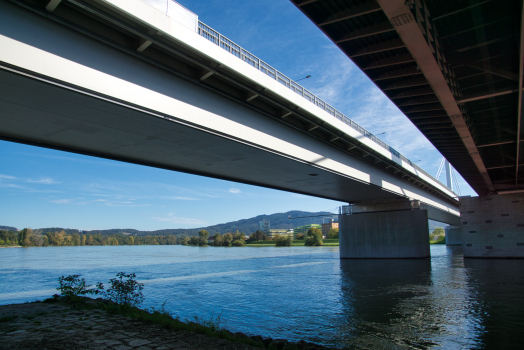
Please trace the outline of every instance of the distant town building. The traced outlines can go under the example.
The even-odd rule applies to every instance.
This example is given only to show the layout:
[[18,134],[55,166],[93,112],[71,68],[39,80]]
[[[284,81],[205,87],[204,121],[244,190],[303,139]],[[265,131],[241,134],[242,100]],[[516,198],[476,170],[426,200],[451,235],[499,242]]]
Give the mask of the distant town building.
[[294,233],[295,235],[299,233],[306,234],[310,228],[315,227],[320,229],[322,227],[318,224],[308,224],[310,225],[306,225],[300,226],[294,229]]
[[270,221],[266,219],[259,221],[259,230],[265,233],[267,233],[270,229]]
[[325,238],[328,235],[329,231],[333,228],[339,228],[339,223],[334,221],[332,218],[329,223],[323,223],[321,226],[322,234]]
[[268,237],[272,238],[277,235],[284,236],[293,236],[293,230],[291,229],[271,229],[267,231],[267,233]]

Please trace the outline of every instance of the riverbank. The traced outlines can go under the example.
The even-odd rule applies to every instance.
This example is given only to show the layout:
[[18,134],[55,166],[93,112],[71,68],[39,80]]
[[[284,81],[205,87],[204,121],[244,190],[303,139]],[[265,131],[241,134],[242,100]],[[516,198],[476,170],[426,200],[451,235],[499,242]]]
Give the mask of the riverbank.
[[0,307],[0,349],[27,349],[31,348],[64,349],[164,350],[175,349],[264,349],[329,349],[322,346],[305,342],[292,343],[282,339],[275,339],[252,336],[217,329],[218,325],[211,320],[203,323],[184,322],[158,311],[153,313],[134,308],[123,308],[104,300],[87,299],[86,303],[73,309],[70,304],[59,301],[4,305]]
[[[256,241],[248,243],[246,243],[246,246],[259,247],[271,246],[275,246],[275,242],[271,240],[268,240],[264,241]],[[323,246],[339,246],[339,239],[323,239]],[[291,245],[294,246],[305,246],[305,240],[293,240]]]

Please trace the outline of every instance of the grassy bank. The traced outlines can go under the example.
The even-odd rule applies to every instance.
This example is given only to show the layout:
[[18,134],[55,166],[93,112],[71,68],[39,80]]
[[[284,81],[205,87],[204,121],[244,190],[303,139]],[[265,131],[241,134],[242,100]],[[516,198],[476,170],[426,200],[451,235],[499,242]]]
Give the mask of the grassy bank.
[[[250,243],[246,243],[246,246],[260,247],[267,246],[275,246],[275,242],[271,240],[268,240],[264,241],[255,241]],[[325,239],[323,240],[324,246],[339,246],[339,240],[337,239]],[[295,240],[292,242],[292,246],[305,246],[305,240]]]

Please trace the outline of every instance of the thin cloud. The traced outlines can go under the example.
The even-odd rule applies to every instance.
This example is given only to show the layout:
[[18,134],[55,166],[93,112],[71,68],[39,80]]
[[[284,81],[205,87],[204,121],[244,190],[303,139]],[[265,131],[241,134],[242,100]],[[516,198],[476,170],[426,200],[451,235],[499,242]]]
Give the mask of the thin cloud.
[[235,194],[241,193],[242,192],[238,189],[236,188],[233,188],[229,189],[229,192]]
[[57,184],[61,182],[56,181],[49,177],[41,177],[41,178],[37,180],[29,179],[26,181],[30,183],[44,184],[48,185],[53,184]]
[[1,174],[0,175],[0,179],[16,179],[16,177],[14,176],[7,175]]
[[68,204],[72,202],[74,200],[70,199],[60,199],[56,200],[50,200],[49,202],[57,204]]
[[12,184],[4,184],[0,183],[0,187],[9,188],[27,189],[30,189],[28,188],[20,185]]

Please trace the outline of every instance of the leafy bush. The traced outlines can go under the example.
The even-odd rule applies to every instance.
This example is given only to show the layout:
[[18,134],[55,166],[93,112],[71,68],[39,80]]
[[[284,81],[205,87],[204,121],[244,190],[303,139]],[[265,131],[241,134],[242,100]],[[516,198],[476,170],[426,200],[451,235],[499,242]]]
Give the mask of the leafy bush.
[[274,241],[276,246],[291,246],[293,241],[293,240],[292,236],[277,236],[279,237],[275,237]]
[[238,240],[234,240],[232,243],[233,246],[238,246],[242,247],[245,246],[245,241],[241,239],[236,239]]
[[58,278],[59,285],[56,289],[60,291],[61,296],[74,307],[84,303],[82,296],[89,295],[95,295],[103,293],[104,288],[102,283],[97,283],[96,288],[91,288],[90,289],[91,285],[86,285],[86,282],[84,278],[79,278],[79,275],[71,275],[67,276],[62,276]]
[[144,300],[142,292],[143,288],[143,284],[138,282],[134,278],[136,277],[136,273],[126,274],[122,272],[117,273],[117,278],[110,279],[111,288],[108,289],[105,294],[108,299],[120,305],[137,306],[141,304]]
[[90,290],[91,285],[86,285],[86,282],[84,278],[79,278],[79,275],[71,275],[67,276],[62,276],[58,278],[59,285],[56,289],[60,291],[62,297],[68,298],[81,296],[89,294],[98,294],[102,293],[103,287],[103,283],[97,283],[96,288],[91,288]]

